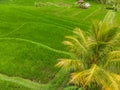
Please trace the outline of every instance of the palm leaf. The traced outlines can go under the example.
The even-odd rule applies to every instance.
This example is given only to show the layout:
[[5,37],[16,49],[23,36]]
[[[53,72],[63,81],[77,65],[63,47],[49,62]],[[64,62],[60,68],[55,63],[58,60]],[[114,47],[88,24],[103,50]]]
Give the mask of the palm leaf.
[[81,72],[73,73],[71,74],[71,78],[70,83],[73,83],[77,85],[81,85],[85,86],[93,80],[93,78],[92,78],[94,73],[96,72],[96,65],[94,65],[91,69],[85,70]]
[[109,10],[103,20],[104,23],[107,23],[112,24],[115,17],[115,12],[111,10]]
[[87,49],[86,45],[84,45],[84,43],[80,41],[77,37],[70,36],[66,36],[66,38],[69,40],[64,41],[63,44],[67,45],[69,48],[71,52],[76,54],[77,58],[84,57],[86,55],[87,55],[88,50]]
[[87,52],[86,47],[85,49],[85,45],[84,47],[83,45],[77,38],[70,36],[66,36],[66,38],[72,40],[71,42],[75,43],[73,44],[75,45],[85,52]]
[[118,80],[114,79],[116,78],[111,76],[113,75],[108,72],[104,70],[96,65],[93,65],[90,69],[82,71],[77,73],[73,73],[71,77],[72,78],[70,82],[71,83],[73,83],[77,85],[83,85],[81,86],[85,87],[91,83],[91,82],[95,82],[99,85],[101,85],[103,89],[104,88],[106,90],[119,90],[120,84],[119,86]]
[[109,53],[109,62],[113,62],[120,61],[120,51],[113,51]]
[[78,36],[77,38],[79,38],[81,42],[83,42],[85,46],[87,44],[86,39],[86,38],[83,32],[80,28],[77,28],[72,32]]
[[116,73],[120,73],[120,51],[113,51],[108,54],[108,58],[105,65],[104,66],[106,69],[112,72]]
[[60,61],[54,66],[64,68],[66,70],[82,70],[83,68],[83,64],[80,60],[76,60],[66,59],[60,59]]

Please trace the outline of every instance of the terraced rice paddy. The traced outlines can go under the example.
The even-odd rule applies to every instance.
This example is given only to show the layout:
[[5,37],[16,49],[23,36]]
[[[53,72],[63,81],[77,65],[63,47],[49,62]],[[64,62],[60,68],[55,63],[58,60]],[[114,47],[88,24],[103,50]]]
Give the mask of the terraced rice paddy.
[[[56,1],[58,0],[45,0],[43,1],[44,3],[49,2],[54,3],[63,2],[66,4],[70,5],[70,7],[68,6],[64,7],[48,6],[43,6],[36,8],[34,5],[35,0],[1,0],[0,3],[0,74],[1,72],[0,79],[0,90],[35,90],[35,88],[39,90],[50,90],[50,87],[54,87],[54,84],[59,83],[59,84],[55,86],[60,88],[58,89],[61,90],[62,85],[60,84],[63,82],[64,78],[64,73],[62,79],[61,77],[61,81],[57,80],[55,82],[55,78],[59,78],[58,76],[62,75],[56,67],[53,66],[57,63],[57,59],[65,57],[70,57],[70,55],[67,51],[66,47],[62,44],[63,39],[64,41],[64,36],[69,35],[71,35],[72,31],[75,27],[79,27],[85,31],[85,32],[89,32],[90,27],[92,20],[98,20],[102,19],[105,15],[107,11],[104,6],[96,3],[91,3],[92,6],[88,9],[84,10],[76,7],[71,4],[75,2],[74,0],[70,0],[66,1],[62,0]],[[120,16],[119,18],[120,13],[118,12],[116,17],[119,22],[120,20]],[[31,81],[27,81],[25,82],[29,82],[29,84],[24,84],[26,79],[30,80]],[[46,86],[41,87],[42,84],[45,84]],[[13,77],[21,77],[19,78],[11,78]],[[40,83],[40,86],[37,84]],[[33,85],[32,87],[32,83],[34,83]],[[53,89],[51,88],[51,90],[55,90]],[[4,79],[7,78],[8,80]],[[49,89],[47,87],[48,85]],[[6,75],[8,76],[3,76]],[[23,78],[25,79],[20,79]]]

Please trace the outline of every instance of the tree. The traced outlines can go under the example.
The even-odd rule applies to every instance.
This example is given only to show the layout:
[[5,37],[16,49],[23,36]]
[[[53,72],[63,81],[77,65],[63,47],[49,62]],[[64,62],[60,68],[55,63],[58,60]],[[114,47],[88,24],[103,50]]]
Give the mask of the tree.
[[109,90],[120,90],[120,45],[119,47],[120,42],[120,38],[119,27],[113,23],[113,17],[115,16],[115,12],[109,11],[105,17],[102,21],[93,23],[92,29],[89,33],[89,34],[84,33],[81,29],[77,28],[73,31],[73,36],[66,36],[67,40],[63,42],[66,46],[67,45],[70,50],[70,51],[72,54],[72,58],[68,59],[60,59],[60,61],[55,65],[58,67],[60,67],[66,70],[70,71],[71,75],[70,82],[68,83],[71,83],[78,86],[78,87],[82,87],[86,90]]
[[114,3],[118,3],[120,1],[118,0],[96,0],[99,2],[103,4],[106,4],[111,2]]

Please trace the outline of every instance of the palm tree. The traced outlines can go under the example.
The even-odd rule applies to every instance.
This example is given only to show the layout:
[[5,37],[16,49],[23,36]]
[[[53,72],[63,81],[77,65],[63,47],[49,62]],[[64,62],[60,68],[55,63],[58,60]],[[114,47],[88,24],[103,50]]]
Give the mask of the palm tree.
[[119,27],[113,23],[113,17],[115,16],[115,12],[109,11],[105,17],[104,20],[101,21],[93,24],[92,29],[89,33],[89,34],[83,32],[81,29],[77,28],[73,31],[73,36],[66,36],[66,38],[67,40],[63,42],[66,46],[67,45],[70,50],[70,51],[72,54],[72,58],[68,59],[60,59],[60,61],[55,65],[58,67],[60,67],[71,72],[71,76],[69,84],[70,83],[71,83],[80,87],[82,87],[86,90],[120,90],[120,48],[119,46],[120,42],[120,38]]
[[103,4],[106,4],[111,2],[114,3],[118,3],[120,1],[118,0],[96,0],[99,2]]

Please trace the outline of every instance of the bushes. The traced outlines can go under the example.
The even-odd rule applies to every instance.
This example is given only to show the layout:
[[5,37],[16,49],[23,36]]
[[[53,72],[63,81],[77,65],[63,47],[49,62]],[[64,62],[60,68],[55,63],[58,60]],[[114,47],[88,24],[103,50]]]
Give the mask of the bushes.
[[70,86],[63,89],[64,90],[76,90],[78,88],[75,86]]

